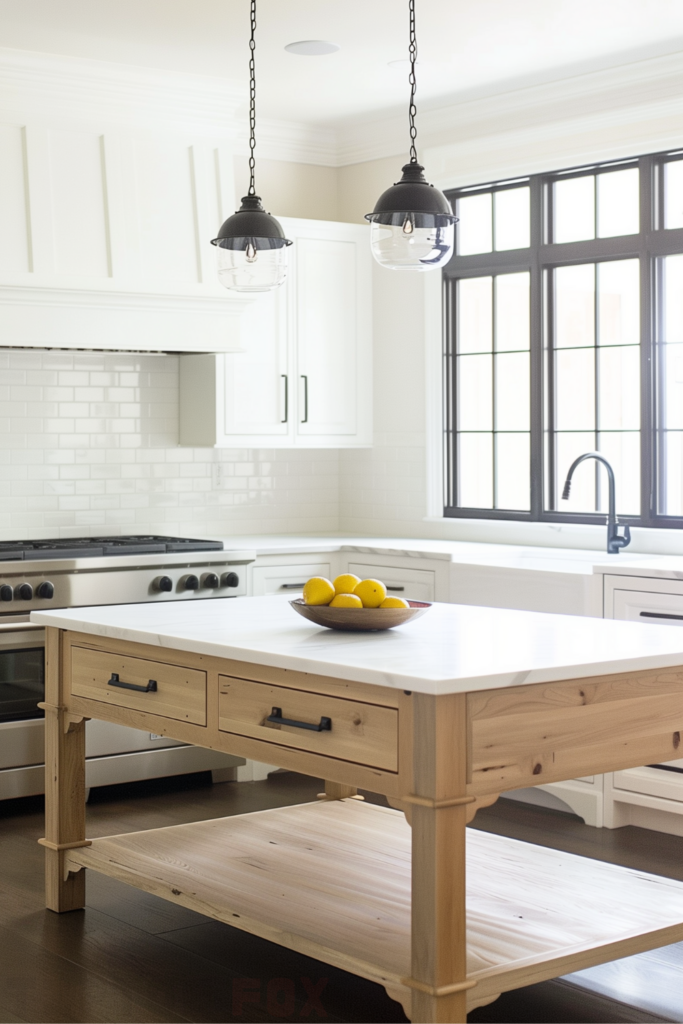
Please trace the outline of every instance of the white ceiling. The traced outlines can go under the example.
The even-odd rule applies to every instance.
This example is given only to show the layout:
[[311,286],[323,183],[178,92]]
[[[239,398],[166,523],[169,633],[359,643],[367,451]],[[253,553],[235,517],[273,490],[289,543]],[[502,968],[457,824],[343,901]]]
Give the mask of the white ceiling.
[[[683,0],[417,0],[417,26],[421,66],[418,71],[418,103],[430,109],[467,97],[492,94],[514,88],[624,64],[649,57],[683,51]],[[407,0],[258,0],[257,63],[258,84],[257,111],[264,117],[314,124],[343,122],[358,116],[367,121],[407,103],[407,68],[386,66],[407,55]],[[0,40],[2,46],[225,78],[243,85],[247,82],[249,0],[0,0]],[[317,38],[339,43],[341,51],[325,57],[300,57],[283,51],[288,42]]]

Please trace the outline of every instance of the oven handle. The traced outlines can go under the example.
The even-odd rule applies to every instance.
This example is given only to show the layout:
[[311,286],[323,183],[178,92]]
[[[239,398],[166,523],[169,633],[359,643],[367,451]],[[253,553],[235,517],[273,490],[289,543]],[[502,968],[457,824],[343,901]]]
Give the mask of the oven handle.
[[121,682],[118,673],[112,673],[111,678],[108,680],[107,685],[141,692],[157,692],[157,681],[150,679],[147,685],[145,686]]
[[17,632],[41,630],[45,628],[41,623],[32,623],[28,621],[19,621],[21,622],[0,623],[0,633],[5,632]]

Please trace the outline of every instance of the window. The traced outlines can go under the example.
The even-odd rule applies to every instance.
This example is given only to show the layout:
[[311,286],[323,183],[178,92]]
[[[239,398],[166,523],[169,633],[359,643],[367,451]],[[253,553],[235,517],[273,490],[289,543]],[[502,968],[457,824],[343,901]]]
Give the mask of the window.
[[597,463],[586,463],[575,473],[570,501],[560,499],[566,472],[577,455],[600,450],[614,467],[617,487],[617,510],[624,521],[647,526],[683,526],[683,151],[616,162],[454,191],[449,195],[457,215],[456,252],[443,274],[447,312],[444,349],[445,515],[589,523],[601,520],[608,507],[605,472]]

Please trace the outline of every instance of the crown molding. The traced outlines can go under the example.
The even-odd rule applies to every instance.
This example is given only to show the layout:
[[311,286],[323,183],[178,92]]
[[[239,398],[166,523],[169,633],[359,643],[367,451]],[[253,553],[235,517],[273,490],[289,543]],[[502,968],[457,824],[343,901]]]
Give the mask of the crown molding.
[[[260,118],[257,125],[257,155],[267,159],[314,164],[324,166],[335,167],[339,165],[337,148],[337,132],[329,126],[313,125],[296,122],[271,120]],[[235,135],[234,150],[237,155],[248,156],[248,123],[243,119]]]
[[[650,134],[662,148],[683,143],[669,123],[658,132],[655,123],[680,116],[679,97],[683,96],[683,53],[630,61],[614,68],[574,74],[564,79],[521,85],[519,81],[500,84],[497,94],[482,96],[462,95],[441,106],[419,108],[419,148],[438,161],[449,183],[458,176],[453,161],[463,157],[470,184],[478,149],[488,168],[487,181],[493,176],[492,160],[503,136],[507,147],[530,140],[535,144],[561,138],[564,130],[576,135],[628,126],[629,119],[652,123]],[[133,130],[159,130],[224,140],[238,154],[248,154],[247,84],[223,79],[0,47],[0,119],[85,124],[101,129],[106,125]],[[375,114],[371,119],[314,125],[301,122],[261,119],[258,124],[258,154],[269,159],[337,167],[406,154],[408,137],[404,108]],[[546,155],[543,169],[552,169]]]
[[[420,108],[418,116],[418,141],[423,151],[450,144],[456,146],[514,131],[521,133],[543,125],[550,125],[567,120],[592,119],[597,111],[610,123],[616,123],[634,108],[647,106],[654,116],[666,112],[668,104],[683,95],[683,53],[678,53],[630,62],[610,69],[574,75],[568,78],[521,87],[513,82],[502,86],[496,94],[476,98],[466,97],[435,108]],[[337,126],[338,145],[337,156],[339,167],[406,153],[408,139],[405,112],[391,110],[382,117],[355,124],[344,123]]]
[[172,73],[127,65],[18,50],[0,48],[0,114],[49,121],[57,120],[94,124],[120,125],[129,128],[157,129],[234,137],[239,108],[246,105],[247,91],[243,86],[216,78]]

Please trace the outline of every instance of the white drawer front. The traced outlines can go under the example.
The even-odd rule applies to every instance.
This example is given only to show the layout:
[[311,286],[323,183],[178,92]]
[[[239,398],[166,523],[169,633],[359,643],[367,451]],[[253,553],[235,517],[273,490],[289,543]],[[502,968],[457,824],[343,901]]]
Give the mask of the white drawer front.
[[285,565],[273,567],[256,567],[252,570],[253,596],[261,596],[277,594],[294,598],[301,596],[303,586],[307,580],[314,576],[323,576],[331,579],[331,562],[321,562],[296,565]]
[[641,591],[615,590],[614,595],[614,618],[642,622],[640,623],[674,626],[683,626],[683,595],[675,594],[650,593]]
[[389,594],[414,600],[435,601],[435,572],[427,570],[419,570],[368,564],[349,563],[348,571],[361,577],[378,579],[386,584]]

